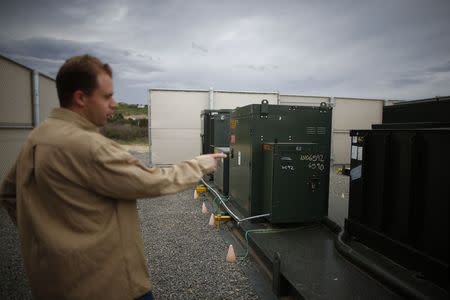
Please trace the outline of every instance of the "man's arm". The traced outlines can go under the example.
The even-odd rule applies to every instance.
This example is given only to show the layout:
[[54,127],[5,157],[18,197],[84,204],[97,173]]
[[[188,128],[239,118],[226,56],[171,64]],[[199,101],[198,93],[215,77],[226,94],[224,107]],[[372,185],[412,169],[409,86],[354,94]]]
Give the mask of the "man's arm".
[[4,207],[7,211],[11,219],[16,226],[17,224],[16,198],[16,163],[15,163],[2,183],[0,187],[0,205]]
[[200,179],[204,175],[210,173],[216,169],[216,160],[226,156],[223,154],[212,154],[199,156],[191,160],[185,161],[168,168],[148,168],[144,166],[127,152],[121,148],[108,145],[110,147],[103,147],[99,149],[95,155],[96,160],[91,169],[91,177],[89,181],[92,189],[98,193],[112,198],[121,199],[132,199],[157,196],[165,194],[176,193],[194,186]]

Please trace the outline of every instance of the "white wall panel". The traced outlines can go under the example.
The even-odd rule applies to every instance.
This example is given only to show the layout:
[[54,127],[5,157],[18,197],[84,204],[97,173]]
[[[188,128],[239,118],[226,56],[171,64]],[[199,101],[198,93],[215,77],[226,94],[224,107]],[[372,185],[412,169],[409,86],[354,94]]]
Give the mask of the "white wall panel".
[[237,107],[240,107],[251,104],[260,104],[263,99],[267,99],[270,104],[277,104],[277,94],[269,93],[249,93],[241,92],[243,93],[235,92],[224,92],[218,91],[214,93],[214,109],[233,109]]
[[370,129],[372,124],[377,124],[382,122],[382,117],[384,101],[377,99],[366,99],[344,98],[335,98],[335,106],[333,109],[333,143],[332,147],[335,164],[350,164],[350,140],[349,133],[351,129]]
[[40,111],[40,122],[43,122],[48,116],[53,108],[59,107],[59,101],[58,99],[55,80],[54,80],[42,75],[39,75],[39,89]]
[[382,115],[384,102],[383,100],[369,99],[338,98],[335,98],[336,107],[333,109],[334,121],[334,129],[340,130],[347,129],[370,129],[372,124],[381,123],[382,121]]
[[324,102],[329,103],[330,99],[329,97],[306,96],[289,95],[280,95],[280,104],[283,105],[292,105],[307,106],[311,105],[314,106],[320,105],[321,102]]
[[5,177],[16,160],[22,146],[27,137],[31,131],[27,129],[0,129],[0,151],[1,155],[0,164],[0,182],[2,182]]
[[200,143],[200,129],[158,129],[152,128],[151,131],[152,141],[151,150],[151,162],[156,165],[173,164],[185,160],[191,159],[200,154],[201,150]]
[[151,163],[157,165],[173,164],[183,160],[190,159],[200,154],[200,112],[208,107],[209,99],[209,91],[187,91],[165,90],[150,90],[150,120],[149,124],[150,140]]
[[152,90],[150,94],[151,102],[151,112],[150,128],[156,128],[175,129],[179,128],[188,129],[200,129],[200,112],[208,107],[209,99],[209,92],[171,91],[166,91]]
[[334,164],[350,164],[350,151],[351,143],[350,145],[351,140],[349,135],[349,131],[343,131],[341,132],[333,132],[333,143],[332,147],[334,155]]
[[31,126],[33,117],[32,114],[32,71],[20,65],[6,59],[0,57],[0,123],[13,124],[27,124]]

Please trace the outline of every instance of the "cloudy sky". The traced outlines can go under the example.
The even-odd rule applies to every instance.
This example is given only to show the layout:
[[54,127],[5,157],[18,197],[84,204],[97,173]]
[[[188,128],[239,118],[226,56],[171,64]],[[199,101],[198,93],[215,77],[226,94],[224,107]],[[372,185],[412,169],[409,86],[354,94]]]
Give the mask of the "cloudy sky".
[[149,88],[204,89],[247,91],[277,91],[283,94],[338,96],[391,99],[417,99],[450,94],[450,0],[357,0],[353,1],[291,0],[266,1],[226,0],[145,0],[131,1],[99,0],[3,1],[0,12],[0,54],[54,77],[63,61],[73,55],[90,53],[113,65],[116,99],[131,103],[147,103]]

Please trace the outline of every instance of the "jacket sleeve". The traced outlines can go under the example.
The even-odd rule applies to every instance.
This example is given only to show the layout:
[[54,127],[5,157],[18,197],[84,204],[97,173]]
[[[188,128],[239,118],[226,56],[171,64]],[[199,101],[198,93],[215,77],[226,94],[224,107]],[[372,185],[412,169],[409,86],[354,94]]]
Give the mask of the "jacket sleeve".
[[94,154],[94,165],[89,169],[92,170],[90,184],[92,189],[99,194],[109,197],[119,199],[132,199],[150,197],[179,192],[192,187],[197,183],[203,175],[211,171],[211,165],[199,159],[194,159],[185,161],[168,168],[147,168],[125,150],[119,146],[112,144],[101,146]]
[[0,203],[3,208],[5,208],[14,224],[17,225],[16,197],[16,163],[15,163],[5,178],[0,187]]

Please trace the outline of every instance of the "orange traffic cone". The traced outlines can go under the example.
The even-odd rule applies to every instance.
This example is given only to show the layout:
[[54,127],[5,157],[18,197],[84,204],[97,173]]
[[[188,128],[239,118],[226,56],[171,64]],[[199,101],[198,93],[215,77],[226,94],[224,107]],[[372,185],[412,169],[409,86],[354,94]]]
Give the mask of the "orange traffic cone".
[[233,246],[230,244],[226,257],[226,261],[231,263],[235,263],[236,261],[236,257]]
[[211,226],[215,226],[215,221],[214,214],[211,214],[211,216],[209,222],[210,227]]
[[196,189],[194,191],[194,199],[198,199],[199,195]]
[[208,210],[205,204],[205,202],[203,202],[202,205],[202,212],[203,214],[207,214],[208,212]]

